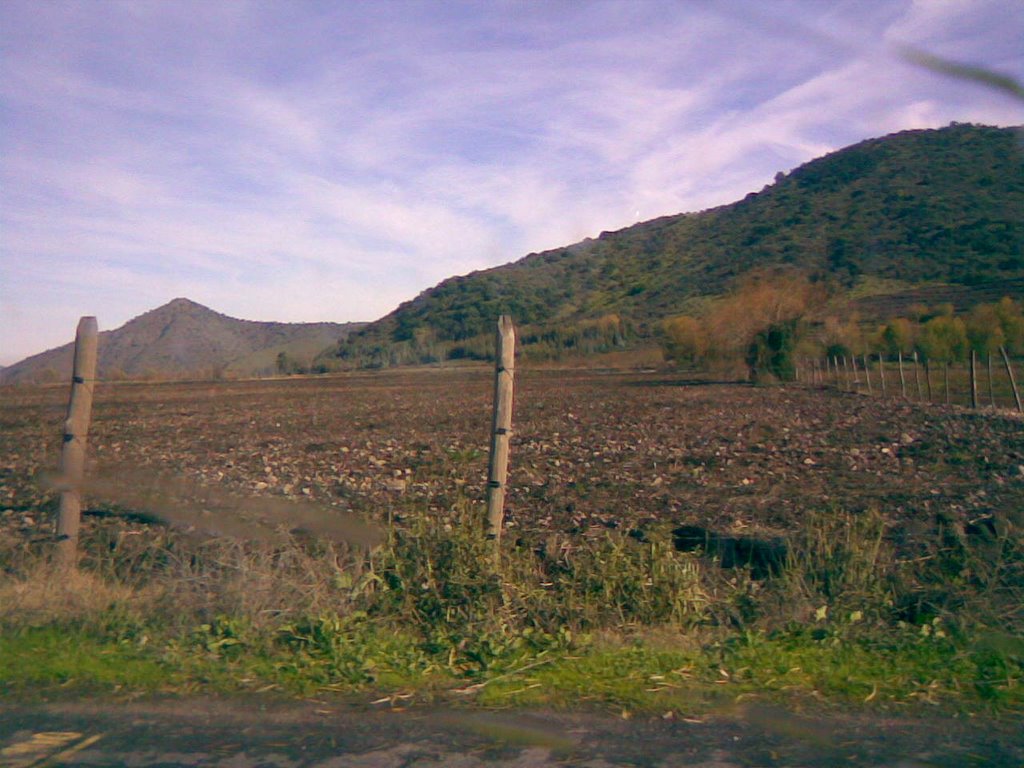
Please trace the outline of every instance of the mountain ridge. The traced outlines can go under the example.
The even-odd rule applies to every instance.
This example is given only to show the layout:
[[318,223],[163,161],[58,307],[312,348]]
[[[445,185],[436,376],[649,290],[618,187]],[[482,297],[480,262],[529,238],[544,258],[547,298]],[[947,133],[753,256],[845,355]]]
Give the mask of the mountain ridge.
[[606,334],[606,346],[618,344],[624,336],[653,342],[661,320],[677,314],[695,314],[753,269],[799,270],[815,280],[826,280],[848,295],[866,284],[913,287],[929,284],[980,285],[1024,278],[1024,176],[1019,127],[1005,128],[954,123],[945,128],[905,131],[863,141],[776,175],[774,183],[733,203],[698,212],[664,216],[560,248],[527,255],[512,263],[447,279],[350,336],[317,360],[336,368],[400,364],[479,354],[490,344],[496,317],[510,313],[519,326],[526,326],[524,353],[533,343],[582,349],[578,342],[595,323],[619,321],[620,329]]
[[[308,366],[318,352],[363,325],[359,323],[291,323],[244,320],[224,315],[189,299],[180,297],[133,318],[118,328],[99,332],[97,376],[102,379],[137,378],[206,378],[266,375],[278,372],[278,356],[282,354],[295,365]],[[71,369],[74,344],[70,343],[27,358],[0,371],[0,384],[64,379]]]
[[[751,271],[770,269],[794,270],[830,286],[842,311],[870,319],[923,299],[955,304],[959,311],[1001,293],[1024,299],[1024,140],[1021,127],[1003,128],[954,123],[944,128],[905,131],[863,141],[776,175],[774,182],[736,202],[700,211],[663,216],[559,248],[526,255],[510,263],[446,279],[372,323],[277,323],[234,319],[181,297],[101,334],[100,377],[190,377],[245,376],[306,369],[335,369],[425,363],[490,355],[496,317],[511,313],[520,331],[520,351],[539,360],[655,342],[664,319],[681,314],[698,315]],[[0,369],[0,384],[57,377],[71,368],[72,345],[68,344]]]

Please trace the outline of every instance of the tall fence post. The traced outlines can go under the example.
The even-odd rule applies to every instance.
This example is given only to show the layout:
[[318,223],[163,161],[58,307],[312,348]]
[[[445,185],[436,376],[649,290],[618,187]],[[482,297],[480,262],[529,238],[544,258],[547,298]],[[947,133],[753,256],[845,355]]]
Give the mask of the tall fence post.
[[865,374],[865,378],[867,387],[868,394],[871,395],[872,393],[872,388],[869,368],[868,357],[866,353],[863,356],[863,362]]
[[971,348],[969,363],[970,389],[971,409],[978,409],[976,362],[976,351]]
[[80,489],[84,473],[87,436],[90,423],[97,359],[98,327],[96,317],[86,316],[81,318],[77,327],[74,356],[72,383],[66,420],[64,426],[60,470],[62,486],[56,530],[57,536],[57,565],[66,568],[74,568],[77,563],[77,549],[81,512],[81,498]]
[[882,353],[880,352],[878,356],[879,358],[879,368],[881,391],[883,397],[887,396],[886,395],[886,384],[884,364],[884,358]]
[[995,408],[996,404],[994,389],[993,375],[992,356],[991,352],[987,352],[987,378],[990,407]]
[[1004,347],[1000,345],[1000,351],[1011,386],[1015,402],[1018,412],[1024,413],[1024,408],[1022,405],[1021,398],[1017,386],[1010,360]]
[[923,399],[921,384],[919,374],[919,366],[918,353],[915,349],[913,353],[914,374],[918,398],[918,402]]
[[898,367],[901,390],[901,397],[906,400],[906,384],[903,363],[902,351],[898,349]]
[[515,343],[515,330],[510,316],[504,314],[499,318],[496,340],[496,364],[492,440],[488,476],[486,533],[488,538],[495,540],[495,554],[502,531],[512,417]]

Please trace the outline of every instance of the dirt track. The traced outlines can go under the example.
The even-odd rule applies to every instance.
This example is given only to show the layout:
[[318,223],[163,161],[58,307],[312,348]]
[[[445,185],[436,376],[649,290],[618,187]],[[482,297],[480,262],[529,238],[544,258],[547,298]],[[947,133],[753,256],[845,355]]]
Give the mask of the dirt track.
[[1018,723],[948,719],[928,721],[894,717],[800,716],[769,708],[693,721],[666,720],[656,717],[630,720],[590,714],[356,710],[325,702],[281,704],[202,699],[127,704],[79,702],[17,706],[0,704],[0,766],[11,768],[45,764],[96,766],[219,766],[237,768],[343,768],[403,768],[501,766],[585,766],[591,768],[618,766],[737,768],[744,766],[1019,766],[1024,758],[1024,737]]

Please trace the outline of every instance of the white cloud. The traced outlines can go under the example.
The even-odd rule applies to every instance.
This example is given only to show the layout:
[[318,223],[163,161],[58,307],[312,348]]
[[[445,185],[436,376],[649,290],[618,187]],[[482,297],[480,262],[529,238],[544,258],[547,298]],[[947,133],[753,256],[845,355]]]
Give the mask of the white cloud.
[[1008,124],[1022,122],[1019,106],[994,93],[911,66],[896,56],[897,45],[909,44],[952,58],[1019,74],[1022,56],[1013,21],[1023,13],[1016,0],[992,0],[818,4],[810,0],[758,8],[746,3],[439,4],[177,3],[115,5],[98,15],[90,3],[43,4],[12,0],[0,5],[0,94],[6,109],[0,143],[0,363],[8,363],[67,337],[77,314],[105,314],[118,323],[181,294],[229,314],[253,319],[332,320],[373,319],[445,277],[504,262],[656,216],[730,202],[770,181],[772,174],[868,136],[962,120]]

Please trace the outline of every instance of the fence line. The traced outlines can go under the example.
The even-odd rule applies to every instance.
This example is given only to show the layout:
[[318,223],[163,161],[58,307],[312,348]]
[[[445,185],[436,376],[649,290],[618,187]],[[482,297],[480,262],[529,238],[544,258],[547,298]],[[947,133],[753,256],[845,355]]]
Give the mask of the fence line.
[[[899,376],[899,398],[911,401],[916,390],[916,401],[936,402],[936,398],[946,404],[959,404],[978,409],[985,407],[1015,407],[1018,412],[1024,412],[1013,363],[1005,349],[1000,346],[1004,375],[1000,381],[997,376],[992,354],[987,355],[986,364],[988,396],[986,405],[979,393],[979,367],[976,353],[972,352],[966,361],[958,366],[942,361],[942,393],[933,391],[930,360],[920,358],[916,350],[909,358],[898,352],[892,360],[886,360],[885,354],[870,355],[863,353],[859,362],[856,356],[836,355],[806,359],[798,364],[799,381],[811,386],[830,387],[845,391],[862,392],[870,396],[895,397],[895,390],[887,379],[887,367]],[[913,387],[908,386],[908,365],[913,374]],[[874,386],[873,378],[877,379],[879,387]]]

